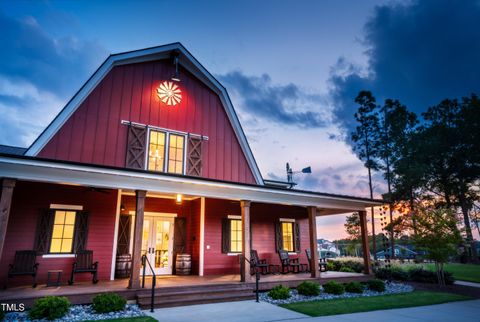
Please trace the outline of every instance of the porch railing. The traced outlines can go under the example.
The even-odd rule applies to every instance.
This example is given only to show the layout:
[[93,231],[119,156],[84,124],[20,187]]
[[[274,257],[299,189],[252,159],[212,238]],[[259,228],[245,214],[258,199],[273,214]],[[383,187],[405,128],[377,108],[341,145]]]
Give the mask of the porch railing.
[[255,275],[255,287],[256,301],[258,304],[259,300],[259,288],[260,274],[257,269],[257,268],[258,267],[244,256],[242,255],[238,256],[242,259],[243,257],[243,260],[241,260],[241,265],[246,265],[245,261],[246,262],[250,265],[250,267],[254,269]]
[[154,312],[155,291],[156,283],[156,275],[146,255],[144,255],[143,254],[141,264],[142,262],[143,269],[142,284],[142,288],[145,288],[145,279],[147,263],[152,274],[152,278],[151,297],[151,307],[149,311]]

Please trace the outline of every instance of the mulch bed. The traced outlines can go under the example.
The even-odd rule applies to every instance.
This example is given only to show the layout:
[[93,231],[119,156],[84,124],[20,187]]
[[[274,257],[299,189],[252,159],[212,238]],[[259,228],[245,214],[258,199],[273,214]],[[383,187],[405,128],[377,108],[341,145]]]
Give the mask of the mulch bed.
[[471,297],[476,298],[480,298],[480,288],[461,285],[453,284],[455,285],[448,285],[443,287],[439,287],[439,286],[435,284],[420,283],[412,282],[407,283],[411,285],[417,290],[439,292],[452,293]]

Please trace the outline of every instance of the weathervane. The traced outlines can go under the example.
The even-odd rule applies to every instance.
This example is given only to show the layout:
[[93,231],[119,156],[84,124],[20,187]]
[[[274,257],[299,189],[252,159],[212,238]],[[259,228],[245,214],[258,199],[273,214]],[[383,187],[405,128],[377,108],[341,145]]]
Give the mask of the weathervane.
[[310,166],[307,167],[302,169],[301,171],[293,171],[288,162],[286,163],[287,181],[290,185],[289,188],[291,189],[296,185],[298,184],[293,181],[293,176],[294,174],[303,173],[308,173],[308,174],[312,173],[311,168]]

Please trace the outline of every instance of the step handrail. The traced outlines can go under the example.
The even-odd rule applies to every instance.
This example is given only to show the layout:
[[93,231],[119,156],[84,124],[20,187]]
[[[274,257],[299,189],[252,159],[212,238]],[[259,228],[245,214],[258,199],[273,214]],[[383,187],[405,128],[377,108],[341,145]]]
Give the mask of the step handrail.
[[151,305],[150,312],[154,313],[154,303],[155,295],[156,279],[156,275],[146,255],[142,255],[143,276],[142,279],[142,288],[145,288],[145,279],[146,267],[147,263],[152,273],[152,279],[151,298]]
[[242,254],[240,254],[240,258],[242,258],[245,260],[241,262],[245,265],[245,261],[249,263],[252,268],[253,266],[253,268],[255,272],[255,282],[256,280],[255,286],[256,302],[259,303],[259,288],[260,274],[257,269],[257,266],[254,264]]

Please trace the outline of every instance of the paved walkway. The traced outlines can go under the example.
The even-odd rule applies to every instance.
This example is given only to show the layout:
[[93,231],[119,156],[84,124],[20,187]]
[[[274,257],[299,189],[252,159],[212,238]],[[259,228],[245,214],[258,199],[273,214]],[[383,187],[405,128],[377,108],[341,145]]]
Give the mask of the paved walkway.
[[289,321],[294,322],[355,322],[362,321],[415,322],[480,322],[480,300],[471,300],[428,306],[366,312],[314,318],[263,302],[257,303],[250,301],[198,305],[170,308],[156,309],[154,313],[147,313],[161,322],[184,322],[188,321],[203,322],[271,322],[280,321],[285,322]]
[[455,281],[454,284],[465,286],[476,287],[476,288],[480,288],[480,283],[464,281]]

